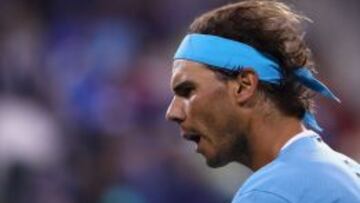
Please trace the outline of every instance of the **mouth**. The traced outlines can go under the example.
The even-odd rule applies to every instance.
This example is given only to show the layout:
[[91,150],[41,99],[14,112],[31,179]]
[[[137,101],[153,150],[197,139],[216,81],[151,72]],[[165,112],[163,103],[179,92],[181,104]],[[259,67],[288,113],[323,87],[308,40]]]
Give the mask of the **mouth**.
[[182,137],[189,141],[195,142],[196,144],[200,144],[199,143],[201,139],[201,135],[196,133],[182,133]]
[[198,144],[200,142],[201,136],[197,134],[186,134],[184,135],[185,139],[186,139],[190,141],[192,141]]

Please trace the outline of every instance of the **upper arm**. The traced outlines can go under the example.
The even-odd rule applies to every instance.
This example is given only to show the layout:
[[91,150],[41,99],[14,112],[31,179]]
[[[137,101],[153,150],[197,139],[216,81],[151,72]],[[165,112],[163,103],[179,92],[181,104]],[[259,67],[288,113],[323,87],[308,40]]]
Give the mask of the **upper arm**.
[[237,195],[233,200],[232,203],[291,203],[290,201],[283,197],[274,193],[264,191],[254,190],[253,191],[247,192],[246,193]]

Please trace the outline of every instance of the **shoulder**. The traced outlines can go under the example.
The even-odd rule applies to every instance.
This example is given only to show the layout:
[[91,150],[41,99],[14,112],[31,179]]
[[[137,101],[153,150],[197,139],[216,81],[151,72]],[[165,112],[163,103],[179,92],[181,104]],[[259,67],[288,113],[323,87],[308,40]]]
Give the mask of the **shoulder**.
[[[276,161],[269,164],[269,165],[255,173],[247,180],[238,192],[237,196],[242,196],[246,194],[256,195],[262,192],[262,194],[271,195],[269,194],[275,195],[282,198],[284,201],[293,202],[295,197],[297,193],[300,193],[300,190],[305,190],[309,187],[312,187],[312,181],[316,178],[320,177],[314,174],[314,170],[308,168],[309,166],[302,167],[281,161]],[[257,193],[253,193],[254,190]]]
[[232,202],[233,203],[260,203],[264,202],[269,203],[290,203],[290,202],[287,198],[282,196],[278,194],[267,191],[256,190],[252,190],[241,195],[236,195]]
[[309,151],[307,150],[300,153],[289,153],[275,160],[252,175],[244,184],[237,193],[236,197],[240,198],[251,195],[252,196],[261,194],[261,196],[268,195],[277,196],[273,198],[281,198],[283,202],[316,202],[320,196],[322,202],[328,202],[324,199],[348,198],[358,196],[351,192],[355,190],[360,191],[360,185],[351,172],[344,166],[343,161],[344,156],[339,156],[339,154],[327,148],[323,149]]
[[316,192],[318,185],[328,185],[327,180],[321,172],[323,170],[315,167],[316,166],[307,165],[286,163],[281,161],[272,163],[266,167],[255,173],[245,182],[236,195],[235,200],[239,202],[247,202],[241,199],[256,199],[259,201],[248,201],[251,202],[272,202],[270,201],[261,201],[256,198],[274,199],[274,202],[285,203],[298,202],[300,198],[301,198],[310,191]]

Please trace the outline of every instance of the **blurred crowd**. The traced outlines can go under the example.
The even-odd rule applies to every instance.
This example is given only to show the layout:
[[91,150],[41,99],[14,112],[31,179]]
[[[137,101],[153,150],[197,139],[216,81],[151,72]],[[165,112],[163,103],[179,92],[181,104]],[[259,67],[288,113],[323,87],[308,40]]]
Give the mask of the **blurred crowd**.
[[[194,153],[194,147],[182,140],[178,134],[176,126],[165,121],[164,114],[172,95],[169,86],[171,71],[172,55],[193,18],[207,10],[229,2],[224,0],[200,1],[132,0],[0,0],[0,203],[21,203],[25,202],[42,203],[196,203],[200,202],[213,203],[230,202],[233,193],[250,172],[244,167],[231,165],[222,169],[208,169],[200,156]],[[315,2],[308,0],[299,2],[289,1],[315,21],[307,27],[307,38],[318,63],[319,77],[335,91],[342,101],[341,105],[318,98],[318,119],[324,129],[323,138],[335,148],[360,161],[360,95],[356,93],[360,83],[360,45],[360,27],[358,23],[360,4],[355,0],[349,0],[345,3],[334,0],[320,0]]]

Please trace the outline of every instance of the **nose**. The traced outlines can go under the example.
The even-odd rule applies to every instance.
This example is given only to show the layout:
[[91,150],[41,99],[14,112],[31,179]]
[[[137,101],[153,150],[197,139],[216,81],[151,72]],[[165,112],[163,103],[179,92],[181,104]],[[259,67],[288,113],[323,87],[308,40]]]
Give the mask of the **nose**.
[[167,120],[172,121],[179,123],[179,124],[185,120],[185,115],[182,103],[175,97],[174,97],[169,105],[165,116]]

